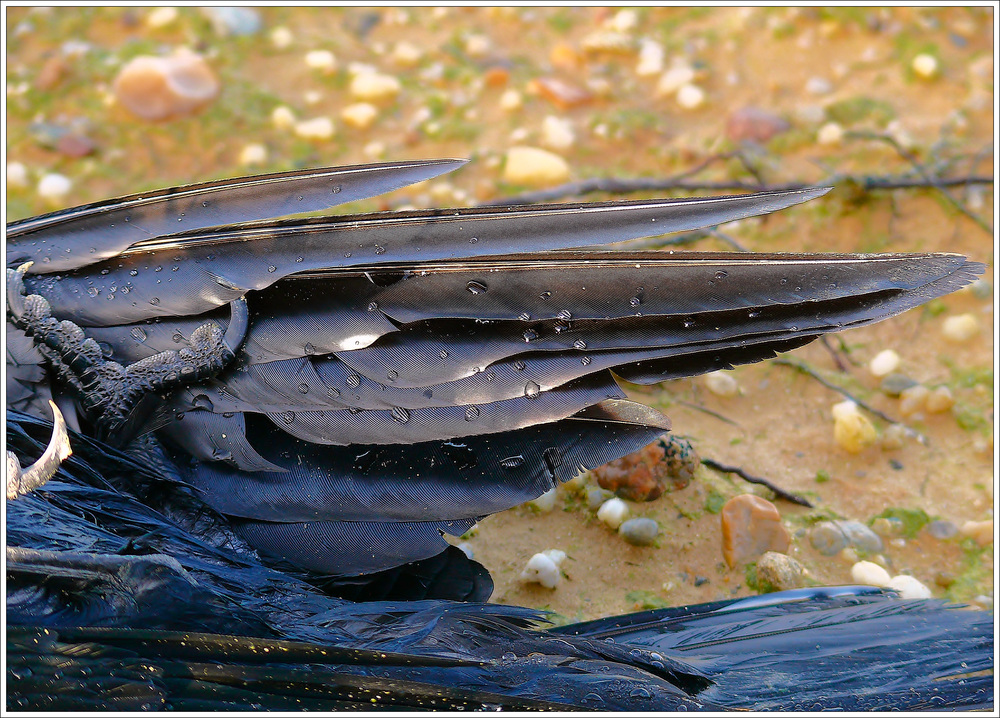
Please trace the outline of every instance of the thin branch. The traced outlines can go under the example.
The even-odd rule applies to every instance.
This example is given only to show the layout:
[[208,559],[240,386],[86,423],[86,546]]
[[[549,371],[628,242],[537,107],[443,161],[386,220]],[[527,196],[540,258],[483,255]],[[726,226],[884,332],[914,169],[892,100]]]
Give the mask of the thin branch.
[[814,379],[826,387],[842,395],[873,415],[890,424],[898,424],[903,427],[907,435],[914,437],[922,444],[928,445],[929,441],[926,436],[903,423],[892,418],[846,390],[831,383],[825,379],[808,366],[802,363],[783,358],[772,359],[772,363],[792,368]]
[[813,509],[813,504],[803,497],[780,488],[765,478],[755,476],[748,473],[740,467],[724,465],[711,459],[702,458],[701,463],[709,468],[720,472],[736,474],[741,478],[749,483],[761,485],[766,487],[776,494],[776,496],[787,501]]

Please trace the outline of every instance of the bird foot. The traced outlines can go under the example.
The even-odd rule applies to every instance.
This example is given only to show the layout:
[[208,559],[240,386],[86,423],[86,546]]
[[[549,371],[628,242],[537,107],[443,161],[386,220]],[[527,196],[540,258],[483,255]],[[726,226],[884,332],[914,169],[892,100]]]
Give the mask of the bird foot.
[[98,438],[121,445],[131,432],[123,432],[132,413],[143,399],[152,394],[163,395],[173,390],[215,376],[235,359],[235,353],[244,339],[248,325],[248,309],[244,298],[231,301],[231,320],[225,332],[216,322],[207,322],[192,332],[189,347],[178,350],[167,350],[125,366],[105,358],[100,346],[73,322],[54,318],[48,301],[39,294],[26,294],[24,275],[32,263],[28,262],[13,270],[7,269],[7,311],[12,323],[33,338],[35,344],[53,367],[59,379],[73,387],[80,397],[83,410],[94,423]]
[[12,451],[7,451],[7,499],[12,500],[24,495],[44,485],[55,473],[62,462],[72,454],[66,425],[63,415],[54,402],[50,400],[49,404],[53,414],[53,429],[51,438],[41,457],[24,471],[16,455]]

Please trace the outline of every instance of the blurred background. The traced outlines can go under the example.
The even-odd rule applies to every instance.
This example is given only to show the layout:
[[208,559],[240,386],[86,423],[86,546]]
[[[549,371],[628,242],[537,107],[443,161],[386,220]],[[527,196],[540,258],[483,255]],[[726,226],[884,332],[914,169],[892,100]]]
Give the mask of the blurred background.
[[[681,239],[685,249],[770,251],[956,251],[988,264],[987,274],[971,288],[885,323],[793,352],[787,362],[736,368],[722,384],[699,377],[631,391],[638,399],[662,409],[703,458],[738,467],[810,499],[814,508],[799,507],[731,475],[700,467],[690,484],[651,501],[628,500],[630,515],[654,518],[660,530],[651,545],[633,546],[614,533],[591,509],[593,475],[542,503],[494,516],[462,540],[498,581],[493,600],[548,607],[567,620],[755,593],[768,588],[756,577],[756,560],[724,561],[722,545],[739,527],[721,525],[724,502],[748,492],[773,502],[801,583],[851,583],[852,569],[862,558],[883,566],[890,575],[913,575],[934,595],[992,607],[994,466],[994,21],[993,8],[363,8],[7,8],[6,220],[158,187],[287,169],[414,158],[467,157],[473,162],[447,177],[344,209],[350,211],[479,204],[514,197],[551,200],[683,195],[802,184],[833,184],[833,193],[804,207]],[[871,431],[849,446],[835,438],[832,406],[844,400],[844,391],[865,402]],[[550,549],[566,551],[561,583],[553,590],[521,580],[520,571],[534,553]],[[639,192],[609,192],[608,178]]]

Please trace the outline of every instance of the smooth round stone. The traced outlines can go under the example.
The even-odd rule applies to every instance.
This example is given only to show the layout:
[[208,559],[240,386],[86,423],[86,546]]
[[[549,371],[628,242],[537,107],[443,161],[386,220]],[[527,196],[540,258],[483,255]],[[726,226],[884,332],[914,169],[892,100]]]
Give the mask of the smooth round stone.
[[890,583],[891,579],[887,571],[882,567],[872,562],[866,561],[861,561],[854,564],[851,569],[852,580],[860,584],[881,587],[887,587]]
[[614,496],[613,492],[602,488],[594,487],[587,490],[587,500],[588,508],[592,511],[596,511],[608,500]]
[[788,590],[803,587],[805,583],[805,568],[800,562],[784,554],[776,552],[767,552],[757,561],[757,578],[760,583],[767,584],[778,590]]
[[634,545],[641,546],[650,545],[655,539],[659,531],[659,527],[656,521],[652,519],[641,517],[637,517],[628,520],[621,524],[618,530],[623,539],[627,542]]
[[924,599],[933,597],[930,589],[916,578],[906,575],[898,575],[889,580],[888,587],[896,590],[900,593],[900,597],[906,599]]
[[938,539],[944,540],[952,538],[958,534],[959,530],[957,525],[953,522],[945,520],[937,520],[930,522],[927,526],[927,531],[933,536]]
[[918,382],[905,374],[894,372],[884,377],[880,383],[880,390],[888,396],[897,397],[904,391],[918,384]]
[[810,542],[815,549],[825,556],[832,556],[841,552],[848,544],[847,538],[842,530],[834,523],[830,521],[824,521],[814,526],[810,533]]
[[880,537],[866,525],[857,521],[850,520],[838,522],[839,527],[843,532],[847,538],[848,542],[856,548],[870,554],[874,554],[883,550],[883,543]]

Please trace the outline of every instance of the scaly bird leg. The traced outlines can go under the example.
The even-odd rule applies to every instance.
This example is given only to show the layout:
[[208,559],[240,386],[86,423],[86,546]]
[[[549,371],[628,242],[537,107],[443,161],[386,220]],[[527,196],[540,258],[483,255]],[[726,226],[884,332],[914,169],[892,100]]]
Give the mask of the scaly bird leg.
[[12,323],[34,339],[35,344],[52,365],[58,377],[78,391],[84,411],[94,423],[99,438],[117,444],[128,438],[131,432],[123,432],[133,411],[145,397],[151,394],[163,395],[175,389],[215,376],[234,360],[236,351],[244,339],[248,325],[248,310],[245,299],[241,298],[230,303],[232,315],[228,328],[224,331],[215,322],[207,322],[191,333],[190,347],[178,350],[167,350],[125,366],[105,358],[99,345],[72,321],[54,319],[48,300],[37,294],[26,295],[23,278],[31,263],[27,262],[15,270],[7,269],[7,307]]

